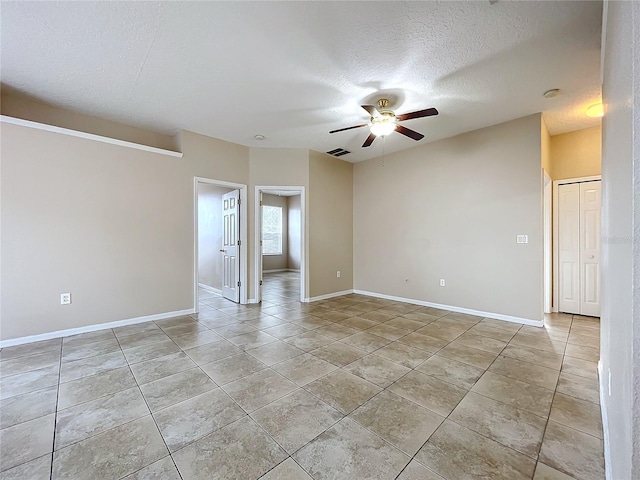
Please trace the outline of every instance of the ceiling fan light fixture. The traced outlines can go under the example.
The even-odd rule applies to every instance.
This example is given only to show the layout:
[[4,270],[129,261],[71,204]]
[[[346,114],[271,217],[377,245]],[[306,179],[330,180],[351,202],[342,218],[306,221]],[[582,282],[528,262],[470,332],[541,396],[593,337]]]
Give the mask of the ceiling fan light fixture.
[[370,129],[371,133],[377,137],[381,136],[383,137],[390,134],[396,130],[397,125],[396,121],[395,116],[389,115],[383,115],[376,118],[372,118],[371,123]]

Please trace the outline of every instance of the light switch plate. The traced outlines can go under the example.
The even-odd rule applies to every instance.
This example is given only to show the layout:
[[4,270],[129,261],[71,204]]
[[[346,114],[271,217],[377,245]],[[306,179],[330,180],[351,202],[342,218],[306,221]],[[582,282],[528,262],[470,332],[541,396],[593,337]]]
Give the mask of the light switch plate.
[[527,244],[528,242],[528,235],[517,235],[517,243],[520,244]]

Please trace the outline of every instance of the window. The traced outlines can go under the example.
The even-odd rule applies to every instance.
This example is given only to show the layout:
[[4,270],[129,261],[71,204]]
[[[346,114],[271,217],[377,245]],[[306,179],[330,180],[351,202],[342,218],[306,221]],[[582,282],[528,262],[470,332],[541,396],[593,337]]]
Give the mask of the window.
[[262,239],[263,255],[282,255],[282,242],[283,238],[282,231],[282,208],[275,206],[262,206]]

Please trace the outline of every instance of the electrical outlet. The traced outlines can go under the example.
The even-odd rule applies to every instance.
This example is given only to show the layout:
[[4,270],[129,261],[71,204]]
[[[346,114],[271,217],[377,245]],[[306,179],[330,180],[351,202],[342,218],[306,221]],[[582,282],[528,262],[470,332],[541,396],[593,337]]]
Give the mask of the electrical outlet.
[[441,287],[444,287],[445,285],[445,279],[440,279],[440,283],[439,283]]
[[520,244],[527,244],[528,242],[528,235],[517,235],[517,243]]
[[336,274],[337,278],[340,278],[341,276],[341,271],[337,271]]
[[61,305],[64,305],[71,304],[71,294],[69,293],[62,293],[60,296],[60,301]]

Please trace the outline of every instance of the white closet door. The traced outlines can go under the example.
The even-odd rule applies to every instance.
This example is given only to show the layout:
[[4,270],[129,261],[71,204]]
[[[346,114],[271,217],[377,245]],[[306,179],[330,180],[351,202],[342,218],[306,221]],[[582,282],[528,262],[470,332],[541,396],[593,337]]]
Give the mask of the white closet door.
[[566,184],[558,186],[558,244],[559,292],[558,307],[560,312],[580,314],[580,205],[580,184]]
[[600,316],[600,222],[601,200],[601,181],[580,183],[580,265],[581,281],[580,314],[591,316]]

